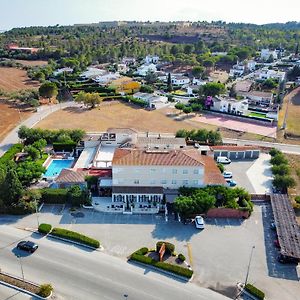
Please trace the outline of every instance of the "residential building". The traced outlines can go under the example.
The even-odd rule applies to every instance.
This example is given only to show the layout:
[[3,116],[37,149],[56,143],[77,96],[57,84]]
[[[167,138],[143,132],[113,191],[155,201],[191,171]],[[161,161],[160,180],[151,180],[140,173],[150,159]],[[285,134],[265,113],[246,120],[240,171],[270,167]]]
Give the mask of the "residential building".
[[279,82],[284,81],[286,76],[286,72],[278,71],[266,68],[264,68],[256,72],[256,76],[258,80],[266,80],[272,78],[270,79],[275,79],[279,81]]
[[115,151],[112,163],[112,202],[119,202],[129,203],[150,202],[161,202],[164,194],[164,190],[172,190],[177,189],[182,186],[193,187],[203,187],[209,185],[225,185],[224,179],[212,157],[201,155],[197,149],[165,150],[123,149],[119,148]]
[[136,72],[139,76],[145,76],[148,74],[146,73],[152,72],[156,72],[157,70],[156,65],[152,63],[148,64],[144,64],[139,67]]
[[133,97],[144,101],[148,103],[148,107],[158,109],[163,107],[167,105],[168,101],[168,97],[164,96],[153,94],[138,92],[134,94]]
[[107,73],[107,71],[105,70],[94,67],[88,67],[86,71],[82,73],[81,73],[80,77],[84,78],[85,79],[92,79],[98,77],[96,76],[101,76]]
[[260,154],[260,150],[258,147],[252,146],[237,146],[225,145],[222,145],[218,146],[211,146],[210,149],[212,150],[214,159],[217,159],[217,157],[222,156],[227,157],[232,160],[254,159],[258,158]]
[[272,56],[275,61],[278,57],[277,51],[275,50],[271,50],[267,48],[268,49],[262,49],[260,54],[261,60],[265,61],[269,60],[270,56],[271,58]]
[[234,89],[236,93],[249,92],[253,84],[253,81],[249,80],[243,80],[241,81],[237,81],[234,86]]
[[153,55],[147,55],[145,58],[145,63],[148,64],[152,64],[150,63],[157,64],[159,61],[159,56]]
[[253,60],[249,60],[247,61],[246,62],[246,69],[250,71],[251,72],[255,71],[256,67],[256,62]]
[[235,65],[230,69],[229,77],[230,76],[231,77],[237,77],[242,76],[245,72],[246,69],[244,64],[243,63],[239,63]]
[[82,189],[87,187],[87,182],[86,184],[85,178],[88,174],[88,172],[86,171],[75,171],[71,169],[63,169],[55,180],[55,187],[60,188],[68,188],[74,185],[79,185]]
[[127,66],[134,66],[136,63],[136,59],[133,57],[124,57],[122,60],[122,64],[125,64]]
[[136,144],[135,143],[134,148],[148,150],[152,149],[155,150],[169,150],[182,149],[186,147],[186,142],[185,138],[163,137],[159,134],[160,135],[150,135],[149,133],[145,136],[138,136]]
[[107,72],[100,75],[99,75],[94,78],[93,78],[95,82],[99,83],[101,85],[108,85],[112,82],[120,78],[122,76],[118,73]]
[[56,71],[53,72],[54,77],[55,76],[65,73],[71,73],[73,72],[73,68],[65,67],[66,68],[61,68],[56,70]]
[[121,73],[126,73],[129,69],[128,65],[127,65],[124,63],[120,64],[118,64],[117,67],[117,71]]
[[247,92],[237,92],[237,95],[245,97],[248,101],[249,106],[255,106],[270,107],[273,103],[273,93],[269,92],[257,91],[251,91]]
[[197,78],[194,77],[192,80],[192,85],[197,85],[198,86],[205,85],[207,82],[201,79]]
[[213,106],[209,109],[213,110],[232,114],[243,115],[247,115],[249,106],[248,104],[248,100],[238,100],[234,98],[228,97],[217,96],[213,98]]

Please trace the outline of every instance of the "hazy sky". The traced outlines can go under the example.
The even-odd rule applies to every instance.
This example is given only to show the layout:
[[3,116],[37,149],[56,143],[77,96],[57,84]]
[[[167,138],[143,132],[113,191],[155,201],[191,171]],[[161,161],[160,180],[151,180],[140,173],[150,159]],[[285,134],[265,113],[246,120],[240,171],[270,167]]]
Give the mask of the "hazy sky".
[[300,21],[300,0],[286,0],[284,1],[274,0],[178,0],[0,0],[0,29],[9,29],[13,27],[40,25],[54,25],[56,24],[65,25],[77,23],[88,23],[112,20],[134,20],[153,21],[188,20],[192,21],[201,20],[211,21],[212,20],[223,20],[229,22],[247,22],[260,24],[274,22]]

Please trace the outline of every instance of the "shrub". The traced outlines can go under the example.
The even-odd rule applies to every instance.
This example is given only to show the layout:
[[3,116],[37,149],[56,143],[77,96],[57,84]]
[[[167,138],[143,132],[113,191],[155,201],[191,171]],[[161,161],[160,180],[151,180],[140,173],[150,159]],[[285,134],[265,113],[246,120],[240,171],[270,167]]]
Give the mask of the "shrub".
[[288,164],[288,162],[284,155],[281,153],[277,153],[276,155],[271,158],[270,163],[273,165],[277,165]]
[[172,254],[175,250],[175,245],[171,243],[163,241],[158,241],[156,244],[156,250],[158,253],[163,243],[165,243],[165,248],[167,253]]
[[300,196],[296,196],[295,199],[296,203],[300,204]]
[[178,257],[179,260],[183,262],[187,259],[186,258],[183,254],[179,254]]
[[281,153],[281,151],[276,149],[277,148],[272,148],[269,152],[269,154],[273,157],[277,154]]
[[53,290],[53,288],[51,284],[42,284],[40,287],[38,294],[40,296],[46,298],[49,296],[50,296],[50,295]]
[[133,253],[130,258],[132,260],[133,260],[146,264],[151,265],[158,268],[165,270],[184,277],[191,278],[193,274],[193,271],[189,269],[179,266],[163,262],[159,262],[149,257],[141,255],[139,255],[135,253]]
[[14,156],[18,153],[22,151],[23,147],[22,144],[14,144],[10,149],[6,151],[2,157],[0,159],[0,163],[4,163],[5,164],[10,161],[13,160]]
[[61,142],[55,142],[53,143],[53,147],[54,151],[58,152],[62,151],[71,152],[73,151],[77,144],[76,142],[70,141],[69,142],[65,142],[59,143]]
[[39,225],[38,230],[40,233],[48,234],[51,230],[52,229],[52,225],[44,223],[43,223]]
[[42,198],[42,202],[49,204],[62,204],[66,203],[67,199],[67,194],[68,190],[66,189],[58,189],[46,188],[41,190]]
[[135,252],[133,253],[140,255],[144,255],[148,253],[149,251],[150,250],[146,247],[142,247],[144,248],[141,248]]
[[76,232],[65,229],[59,228],[53,228],[53,229],[51,233],[52,235],[60,237],[73,241],[81,243],[95,248],[99,248],[100,246],[100,242],[94,239]]
[[224,173],[225,169],[224,165],[220,163],[218,163],[217,166],[222,174]]
[[245,290],[247,291],[254,296],[260,300],[262,300],[266,297],[265,296],[264,292],[263,292],[254,286],[250,284],[248,284],[245,286]]

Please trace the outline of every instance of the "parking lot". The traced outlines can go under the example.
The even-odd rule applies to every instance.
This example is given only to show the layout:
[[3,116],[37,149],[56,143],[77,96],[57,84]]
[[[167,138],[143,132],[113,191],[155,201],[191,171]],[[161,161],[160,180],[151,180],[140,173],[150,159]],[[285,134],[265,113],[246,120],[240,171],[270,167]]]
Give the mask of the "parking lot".
[[236,181],[237,185],[244,188],[251,193],[262,194],[271,192],[272,188],[272,177],[271,166],[269,162],[270,156],[264,153],[261,153],[259,158],[255,160],[238,161],[234,161],[230,164],[225,166],[226,171],[229,171],[233,173],[233,180]]
[[[151,248],[155,247],[155,242],[159,240],[167,240],[176,244],[176,253],[183,253],[195,270],[194,283],[216,290],[232,297],[236,294],[235,286],[238,281],[244,282],[251,250],[255,245],[249,276],[249,282],[254,284],[266,292],[267,299],[286,299],[297,300],[299,293],[299,284],[295,266],[281,265],[276,261],[278,251],[273,244],[276,235],[270,228],[272,217],[271,207],[269,203],[264,203],[259,205],[255,205],[253,215],[247,220],[223,219],[206,219],[206,228],[202,231],[195,228],[194,224],[182,225],[171,214],[167,220],[164,215],[130,215],[101,213],[91,210],[70,211],[68,207],[52,205],[44,207],[39,215],[39,221],[81,232],[100,240],[105,252],[124,259],[135,250],[143,246]],[[13,226],[22,227],[36,227],[37,221],[34,214],[9,223]]]

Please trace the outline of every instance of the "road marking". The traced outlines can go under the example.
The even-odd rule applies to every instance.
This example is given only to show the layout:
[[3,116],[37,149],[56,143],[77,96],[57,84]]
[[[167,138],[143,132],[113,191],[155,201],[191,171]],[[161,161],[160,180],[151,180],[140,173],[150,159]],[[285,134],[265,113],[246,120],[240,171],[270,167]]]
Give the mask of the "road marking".
[[189,243],[187,243],[188,253],[190,264],[190,266],[194,267],[193,266],[193,260],[192,253],[191,244]]

